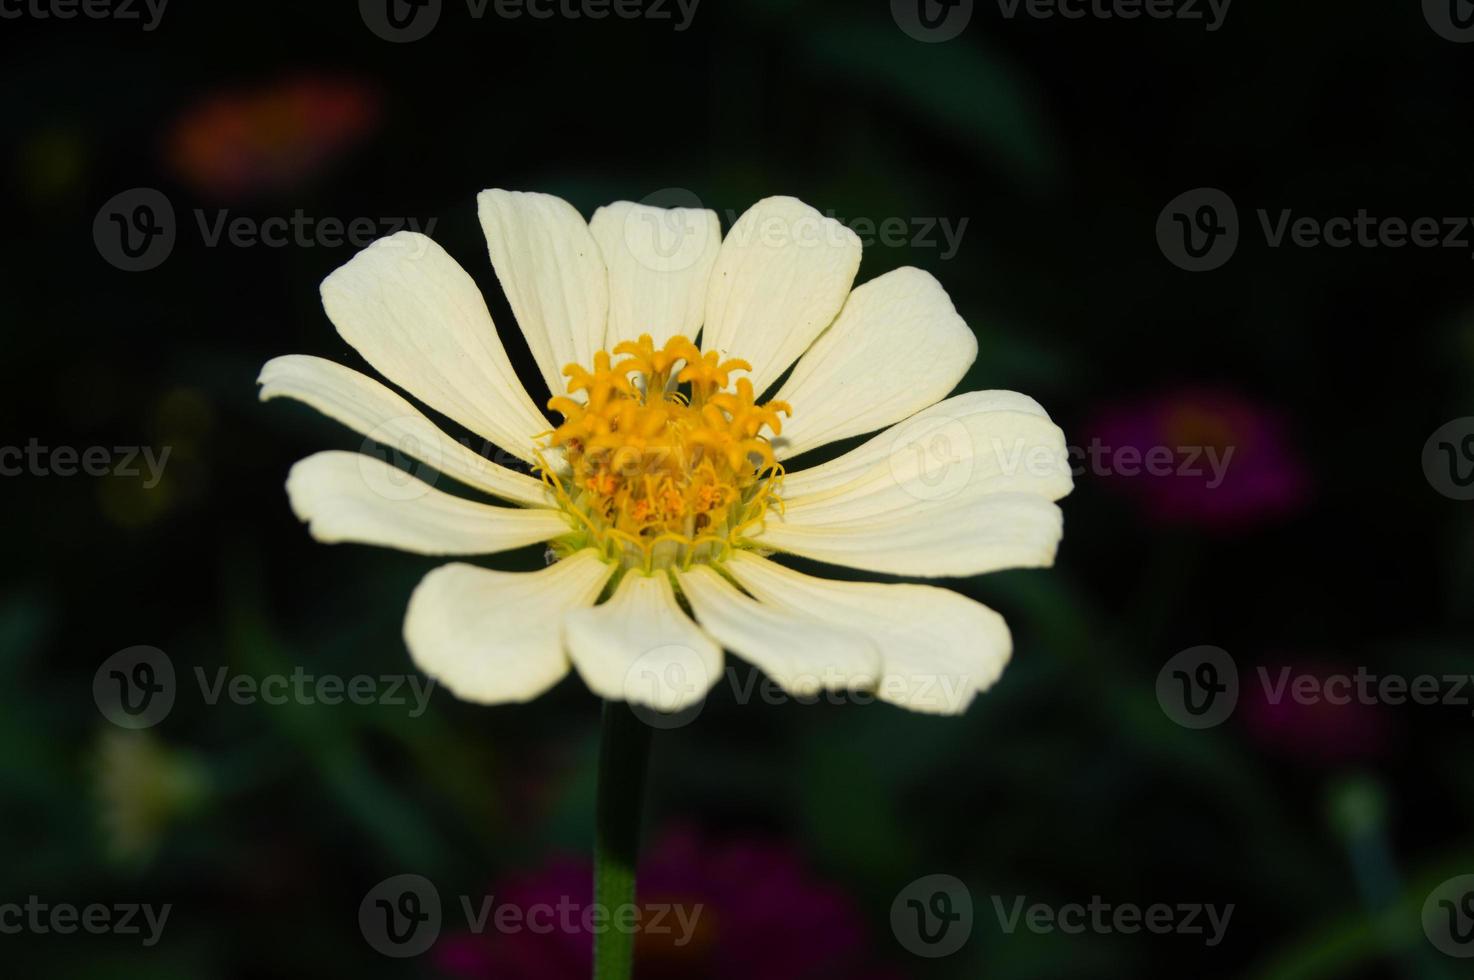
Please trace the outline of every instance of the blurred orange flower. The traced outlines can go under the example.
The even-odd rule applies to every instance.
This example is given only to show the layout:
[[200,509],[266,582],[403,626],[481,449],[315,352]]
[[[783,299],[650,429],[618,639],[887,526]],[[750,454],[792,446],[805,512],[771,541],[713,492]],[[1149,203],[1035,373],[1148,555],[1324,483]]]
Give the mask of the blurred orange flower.
[[180,116],[167,136],[166,160],[180,178],[207,197],[235,199],[292,188],[317,174],[376,127],[381,115],[381,96],[367,83],[348,79],[308,76],[279,80],[255,89],[218,92]]

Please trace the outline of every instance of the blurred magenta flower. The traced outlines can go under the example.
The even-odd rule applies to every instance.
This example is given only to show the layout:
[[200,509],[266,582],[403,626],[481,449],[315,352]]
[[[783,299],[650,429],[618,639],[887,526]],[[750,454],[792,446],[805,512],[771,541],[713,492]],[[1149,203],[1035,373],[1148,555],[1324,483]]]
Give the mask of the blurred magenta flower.
[[1246,691],[1242,707],[1244,723],[1252,738],[1266,750],[1299,762],[1315,765],[1332,765],[1364,761],[1381,755],[1392,735],[1388,717],[1380,705],[1357,689],[1353,668],[1289,663],[1256,668]]
[[1236,525],[1287,513],[1298,507],[1309,495],[1310,481],[1305,461],[1287,437],[1285,421],[1275,410],[1232,390],[1206,387],[1184,387],[1146,399],[1104,408],[1087,428],[1091,442],[1072,451],[1072,462],[1090,476],[1135,496],[1151,517],[1162,521],[1214,525]]
[[321,172],[332,160],[354,145],[378,124],[382,102],[376,89],[358,80],[317,76],[295,76],[250,89],[216,93],[178,118],[167,136],[166,155],[171,168],[198,192],[212,198],[237,199],[293,187]]
[[[636,934],[635,974],[644,980],[699,977],[705,980],[823,980],[888,980],[895,976],[870,965],[863,918],[852,900],[839,888],[810,874],[791,850],[781,845],[754,841],[714,841],[682,829],[660,838],[641,861],[638,904],[644,911],[672,905],[681,911],[665,914],[657,928]],[[444,936],[436,947],[437,965],[444,974],[464,980],[563,980],[592,974],[593,935],[577,923],[592,900],[592,864],[586,859],[564,858],[531,872],[499,882],[487,892],[495,900],[483,929]],[[509,907],[518,911],[515,926],[498,928],[496,909]],[[534,929],[531,910],[542,908],[543,928]],[[571,909],[563,918],[575,927],[560,924],[559,908]],[[654,924],[653,912],[646,912],[645,921]]]

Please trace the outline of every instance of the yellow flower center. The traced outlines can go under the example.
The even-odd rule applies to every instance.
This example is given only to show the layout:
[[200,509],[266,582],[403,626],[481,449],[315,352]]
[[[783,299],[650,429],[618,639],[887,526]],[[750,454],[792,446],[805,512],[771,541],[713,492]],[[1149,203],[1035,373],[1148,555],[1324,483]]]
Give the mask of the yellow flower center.
[[728,385],[733,371],[751,371],[747,362],[702,352],[688,339],[678,335],[657,348],[648,334],[595,354],[592,369],[575,363],[564,367],[568,394],[551,398],[547,406],[564,418],[540,449],[559,448],[566,452],[567,470],[552,466],[539,454],[542,476],[579,529],[554,547],[565,553],[590,546],[625,567],[656,568],[719,560],[741,545],[745,534],[763,521],[769,507],[781,505],[776,494],[783,472],[763,431],[781,435],[780,413],[791,416],[790,406],[777,400],[757,405],[751,380],[743,377]]

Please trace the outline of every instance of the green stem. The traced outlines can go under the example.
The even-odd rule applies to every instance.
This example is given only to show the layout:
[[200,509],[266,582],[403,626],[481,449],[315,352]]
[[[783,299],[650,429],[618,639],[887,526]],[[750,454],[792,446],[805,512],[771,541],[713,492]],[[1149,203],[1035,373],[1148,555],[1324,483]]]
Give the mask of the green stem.
[[652,731],[622,703],[607,701],[603,704],[596,812],[595,869],[594,887],[596,908],[603,910],[604,930],[594,936],[594,980],[628,980],[632,975],[635,934],[616,925],[630,920],[619,909],[634,902],[644,784]]

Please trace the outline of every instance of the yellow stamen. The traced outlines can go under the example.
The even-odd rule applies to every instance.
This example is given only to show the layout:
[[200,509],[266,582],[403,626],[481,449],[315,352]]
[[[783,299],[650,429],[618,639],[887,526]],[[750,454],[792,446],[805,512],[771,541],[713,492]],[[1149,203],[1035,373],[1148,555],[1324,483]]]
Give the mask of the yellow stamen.
[[[542,464],[542,476],[580,528],[560,549],[594,546],[609,560],[650,571],[657,567],[721,559],[775,507],[783,473],[768,439],[782,432],[780,414],[792,415],[785,402],[756,403],[752,382],[743,377],[729,390],[730,374],[751,367],[739,358],[722,359],[716,352],[701,353],[686,337],[676,336],[657,349],[649,335],[615,345],[612,352],[595,353],[592,370],[573,363],[564,368],[569,390],[547,402],[565,420],[548,435],[546,448],[563,448],[570,471],[559,473]],[[671,379],[689,390],[671,388]],[[571,397],[586,391],[586,401]]]

